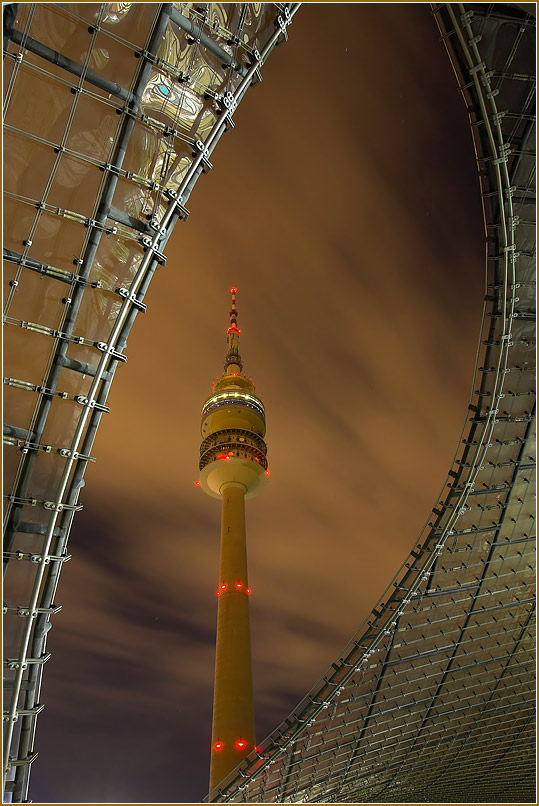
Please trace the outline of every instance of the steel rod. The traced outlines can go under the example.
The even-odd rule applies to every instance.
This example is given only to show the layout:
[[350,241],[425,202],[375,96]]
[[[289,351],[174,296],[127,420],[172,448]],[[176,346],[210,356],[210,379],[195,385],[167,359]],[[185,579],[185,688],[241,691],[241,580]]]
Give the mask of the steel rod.
[[10,34],[11,41],[72,74],[80,77],[97,87],[125,102],[131,102],[133,98],[132,92],[109,80],[92,70],[69,58],[14,28]]

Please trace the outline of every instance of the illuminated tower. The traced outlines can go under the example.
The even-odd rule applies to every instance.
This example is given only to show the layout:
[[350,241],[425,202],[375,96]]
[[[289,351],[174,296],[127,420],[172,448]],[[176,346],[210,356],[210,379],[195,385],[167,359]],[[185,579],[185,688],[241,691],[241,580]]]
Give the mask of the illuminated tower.
[[242,373],[243,367],[239,351],[240,331],[237,326],[236,289],[231,288],[232,301],[227,338],[227,352],[223,375],[214,382],[212,394],[205,402],[202,410],[200,460],[200,485],[206,493],[222,500],[222,509],[215,674],[210,775],[210,791],[253,750],[255,739],[249,618],[249,588],[248,584],[244,501],[260,492],[265,485],[268,472],[264,437],[266,428],[264,407],[260,399],[254,395],[254,383]]

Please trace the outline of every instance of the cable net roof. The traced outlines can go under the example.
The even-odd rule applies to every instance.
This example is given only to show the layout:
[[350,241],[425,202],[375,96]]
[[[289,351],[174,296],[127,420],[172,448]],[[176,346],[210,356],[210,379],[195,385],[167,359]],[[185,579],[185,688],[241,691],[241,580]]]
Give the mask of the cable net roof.
[[448,480],[415,547],[372,614],[322,678],[282,724],[209,795],[210,802],[535,802],[535,507],[534,303],[535,293],[535,19],[514,4],[436,5],[434,13],[467,107],[476,150],[487,237],[485,300],[473,392]]
[[283,40],[297,6],[287,4],[157,3],[8,4],[4,5],[4,300],[5,345],[4,366],[4,481],[5,515],[4,570],[5,769],[7,797],[16,802],[27,799],[28,771],[35,757],[34,740],[43,667],[49,656],[46,645],[60,569],[68,558],[67,543],[84,476],[101,416],[108,412],[107,397],[118,364],[124,361],[127,337],[138,313],[145,310],[144,297],[157,265],[165,262],[164,247],[176,222],[187,218],[186,202],[199,175],[211,168],[209,157],[248,87],[259,79],[259,71],[275,44]]

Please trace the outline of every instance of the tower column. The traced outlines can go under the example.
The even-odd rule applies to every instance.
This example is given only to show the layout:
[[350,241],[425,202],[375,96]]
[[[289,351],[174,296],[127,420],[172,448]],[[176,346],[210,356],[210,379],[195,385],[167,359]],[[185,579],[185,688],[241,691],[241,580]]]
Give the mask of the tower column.
[[222,507],[219,586],[214,695],[210,776],[210,790],[215,786],[253,750],[255,739],[250,635],[245,518],[245,486],[237,482],[227,482],[221,487]]

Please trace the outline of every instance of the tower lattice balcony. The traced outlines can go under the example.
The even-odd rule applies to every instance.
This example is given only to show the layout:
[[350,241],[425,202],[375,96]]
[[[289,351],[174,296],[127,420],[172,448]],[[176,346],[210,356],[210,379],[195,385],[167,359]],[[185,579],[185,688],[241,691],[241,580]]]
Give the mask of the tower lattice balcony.
[[256,462],[266,471],[268,464],[266,456],[267,448],[263,439],[254,432],[241,429],[223,429],[209,436],[203,440],[200,449],[199,471],[211,462],[218,461],[229,461],[234,458],[241,458]]

